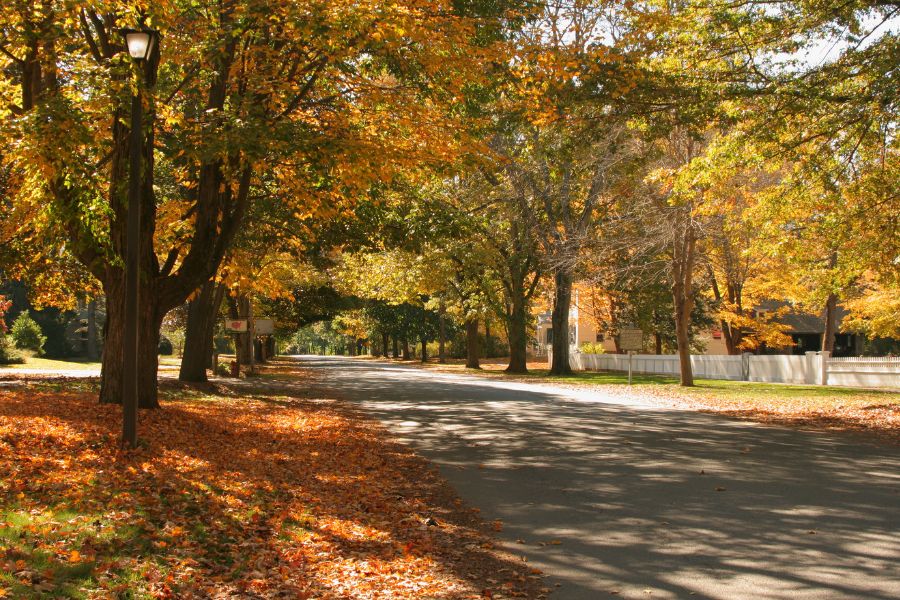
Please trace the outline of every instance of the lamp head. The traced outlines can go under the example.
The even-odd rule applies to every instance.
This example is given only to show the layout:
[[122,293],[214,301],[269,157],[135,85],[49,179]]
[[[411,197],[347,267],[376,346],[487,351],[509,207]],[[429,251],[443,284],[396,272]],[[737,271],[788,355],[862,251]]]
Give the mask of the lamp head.
[[156,30],[146,29],[124,29],[122,32],[129,54],[132,58],[139,61],[147,59],[151,55],[156,40],[157,34]]

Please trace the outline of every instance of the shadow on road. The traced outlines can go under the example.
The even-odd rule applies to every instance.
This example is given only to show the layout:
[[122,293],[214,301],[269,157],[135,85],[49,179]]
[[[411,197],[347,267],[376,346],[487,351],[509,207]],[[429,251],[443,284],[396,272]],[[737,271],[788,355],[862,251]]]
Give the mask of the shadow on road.
[[852,598],[889,599],[900,597],[900,480],[896,448],[857,444],[847,436],[782,429],[691,411],[660,409],[594,395],[593,401],[575,401],[567,390],[435,374],[406,367],[329,358],[304,357],[304,364],[318,368],[330,386],[383,422],[399,438],[435,461],[465,499],[482,509],[486,519],[502,519],[506,545],[552,575],[560,587],[555,598],[595,598],[615,591],[620,597],[684,598]]

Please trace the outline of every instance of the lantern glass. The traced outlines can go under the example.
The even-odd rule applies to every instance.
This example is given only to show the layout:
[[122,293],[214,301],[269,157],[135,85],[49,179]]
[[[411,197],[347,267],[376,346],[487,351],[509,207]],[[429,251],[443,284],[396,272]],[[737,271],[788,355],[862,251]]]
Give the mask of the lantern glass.
[[147,31],[130,31],[125,34],[126,43],[130,56],[134,59],[139,60],[143,60],[149,57],[153,48],[154,38],[151,32]]

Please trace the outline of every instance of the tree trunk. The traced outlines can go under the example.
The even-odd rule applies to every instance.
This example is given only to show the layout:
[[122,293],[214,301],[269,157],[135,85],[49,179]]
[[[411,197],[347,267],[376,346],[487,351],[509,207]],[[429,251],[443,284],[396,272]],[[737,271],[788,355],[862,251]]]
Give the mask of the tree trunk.
[[258,364],[262,364],[266,363],[268,358],[267,351],[266,347],[262,338],[254,337],[253,341],[254,355],[254,362]]
[[211,365],[213,342],[219,307],[224,296],[225,286],[210,280],[201,287],[197,296],[188,304],[186,328],[183,355],[179,373],[179,380],[187,382],[207,382],[207,376],[206,371]]
[[393,335],[392,340],[392,358],[395,359],[399,358],[399,342],[397,337]]
[[524,297],[518,294],[513,294],[512,303],[507,319],[507,324],[510,358],[506,371],[510,373],[527,373],[527,312]]
[[675,301],[676,323],[676,336],[678,349],[680,368],[680,385],[689,387],[694,385],[690,357],[690,341],[689,337],[690,315],[689,300],[683,297],[679,299],[676,296]]
[[662,355],[662,335],[658,332],[654,332],[655,348],[655,355]]
[[555,375],[564,375],[572,373],[569,358],[569,313],[572,293],[573,277],[564,269],[560,267],[555,274],[554,302],[551,319],[553,332],[552,353],[552,362],[550,374]]
[[478,318],[470,318],[465,321],[466,335],[466,345],[467,353],[466,368],[473,369],[480,369],[478,341]]
[[[123,351],[124,337],[124,324],[125,290],[123,277],[108,277],[103,289],[106,296],[107,316],[105,330],[105,339],[101,370],[101,386],[99,399],[101,403],[121,404],[124,385],[124,355]],[[150,287],[141,284],[140,295],[144,300],[139,303],[138,312],[139,329],[138,334],[138,408],[159,408],[157,390],[158,352],[160,328],[164,314],[160,314]]]
[[[234,334],[234,342],[236,355],[236,359],[239,365],[251,365],[253,348],[251,334],[249,330],[245,333]],[[244,293],[238,296],[229,298],[229,305],[230,317],[233,319],[249,319],[251,306],[249,296]]]
[[[728,323],[723,330],[723,334],[727,330],[726,344],[730,355],[741,355],[741,346],[743,339],[744,331],[741,327]],[[727,286],[729,302],[735,307],[735,313],[739,316],[743,316],[741,287],[728,281]]]
[[403,360],[411,360],[411,353],[408,338],[404,336],[402,339],[402,349],[403,357],[402,355]]
[[441,299],[439,310],[439,364],[446,364],[446,308],[443,299]]
[[423,337],[421,340],[421,362],[423,363],[427,362],[427,339]]
[[382,354],[386,359],[389,355],[389,335],[385,332],[381,332],[382,344]]
[[[733,335],[733,331],[729,323],[724,319],[720,319],[720,325],[726,348],[728,354],[733,355],[740,354]],[[717,303],[721,304],[723,299],[712,267],[708,267],[708,272],[710,277],[713,294]]]
[[693,229],[687,229],[676,242],[672,257],[672,285],[675,325],[680,367],[680,385],[690,387],[694,385],[690,355],[690,333],[691,315],[693,308],[693,291],[692,287],[696,242],[696,238]]
[[836,307],[837,297],[834,293],[830,293],[826,301],[824,313],[824,319],[825,323],[822,344],[823,351],[828,351],[833,355],[834,351],[836,334]]

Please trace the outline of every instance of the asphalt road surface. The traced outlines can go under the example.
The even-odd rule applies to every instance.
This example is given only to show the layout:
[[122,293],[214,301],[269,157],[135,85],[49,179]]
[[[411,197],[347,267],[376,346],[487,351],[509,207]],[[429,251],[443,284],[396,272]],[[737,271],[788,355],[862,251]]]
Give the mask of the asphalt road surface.
[[571,600],[604,598],[843,599],[900,599],[900,452],[897,447],[870,443],[855,435],[802,431],[738,421],[693,411],[661,409],[633,397],[615,397],[539,384],[513,383],[425,371],[412,367],[339,358],[307,357],[302,362],[317,369],[327,385],[383,422],[396,436],[433,461],[466,501],[481,509],[484,519],[502,519],[501,539],[505,547],[547,573],[552,598]]

